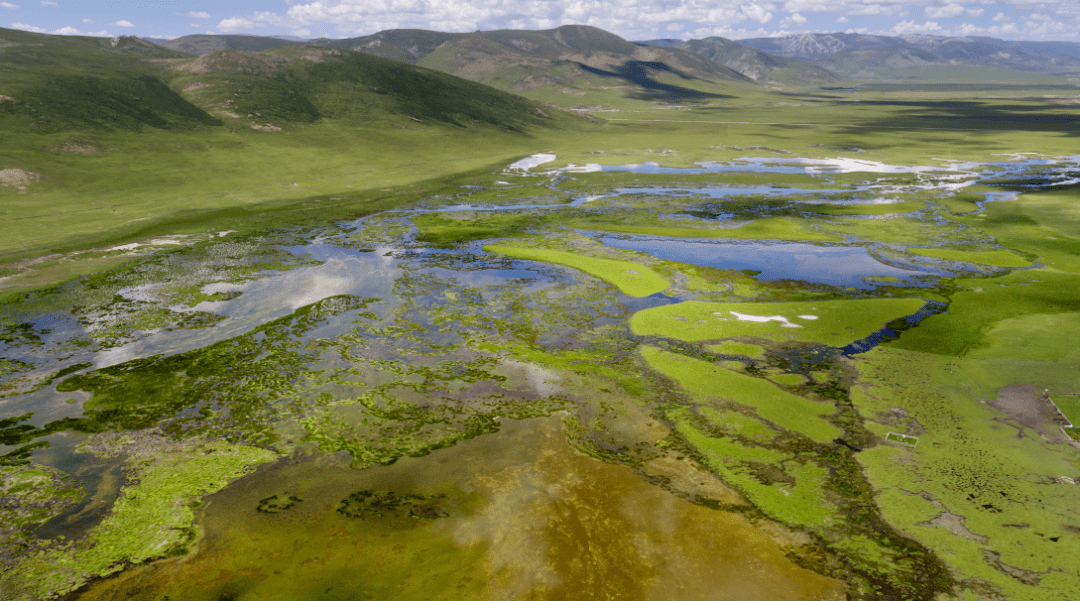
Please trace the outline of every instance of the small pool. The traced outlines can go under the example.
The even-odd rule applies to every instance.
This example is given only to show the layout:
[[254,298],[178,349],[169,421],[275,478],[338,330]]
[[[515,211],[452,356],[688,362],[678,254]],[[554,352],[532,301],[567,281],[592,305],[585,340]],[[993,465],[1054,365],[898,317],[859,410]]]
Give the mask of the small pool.
[[892,277],[902,280],[939,273],[935,271],[917,271],[900,268],[877,261],[863,246],[824,246],[801,243],[717,241],[713,240],[638,237],[618,235],[602,235],[597,238],[606,245],[617,248],[644,252],[661,259],[723,269],[756,271],[760,280],[779,280],[786,279],[865,289],[873,288],[876,284],[863,279],[870,277]]

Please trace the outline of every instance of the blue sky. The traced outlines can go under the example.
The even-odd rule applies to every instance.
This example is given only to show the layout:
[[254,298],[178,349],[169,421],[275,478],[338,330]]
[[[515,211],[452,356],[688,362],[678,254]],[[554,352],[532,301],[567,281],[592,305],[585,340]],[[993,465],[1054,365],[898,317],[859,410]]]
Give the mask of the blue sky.
[[240,33],[310,37],[353,37],[393,28],[416,28],[458,32],[509,28],[544,29],[567,24],[593,25],[633,40],[661,38],[700,38],[715,35],[731,38],[763,37],[805,32],[852,32],[889,35],[917,33],[935,35],[980,35],[1008,39],[1080,41],[1080,0],[1008,0],[1004,2],[973,0],[403,0],[233,0],[174,2],[155,0],[0,0],[0,26],[46,33],[116,36],[175,37],[197,33]]

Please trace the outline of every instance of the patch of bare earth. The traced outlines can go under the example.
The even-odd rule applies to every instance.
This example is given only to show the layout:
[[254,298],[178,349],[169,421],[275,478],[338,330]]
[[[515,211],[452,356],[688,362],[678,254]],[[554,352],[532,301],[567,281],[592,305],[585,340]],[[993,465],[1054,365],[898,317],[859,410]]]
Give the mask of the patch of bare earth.
[[181,92],[188,92],[213,87],[213,85],[208,83],[202,82],[194,82],[184,86],[181,90]]
[[13,103],[15,100],[15,98],[8,96],[4,95],[0,95],[0,102],[12,101]]
[[998,391],[998,396],[988,403],[994,408],[1003,413],[1009,420],[1013,420],[1021,426],[1017,435],[1023,438],[1025,428],[1035,431],[1047,442],[1058,442],[1066,439],[1060,428],[1064,423],[1064,419],[1046,394],[1033,385],[1021,385],[1017,384],[1004,387]]
[[2,186],[16,189],[19,193],[24,193],[29,185],[40,180],[40,175],[36,173],[30,172],[17,168],[0,170],[0,186]]
[[225,117],[238,119],[242,116],[232,111],[226,110],[222,110],[218,112]]
[[77,154],[86,155],[94,153],[97,149],[95,146],[87,144],[81,144],[69,142],[65,142],[63,145],[45,146],[44,149],[55,152],[59,151]]
[[281,128],[271,123],[266,123],[260,124],[253,121],[250,126],[253,130],[261,131],[274,132],[281,131]]

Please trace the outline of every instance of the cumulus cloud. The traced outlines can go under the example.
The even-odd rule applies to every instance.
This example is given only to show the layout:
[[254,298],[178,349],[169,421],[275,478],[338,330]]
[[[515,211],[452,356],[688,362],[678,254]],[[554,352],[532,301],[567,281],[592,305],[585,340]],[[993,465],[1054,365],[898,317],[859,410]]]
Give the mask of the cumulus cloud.
[[0,2],[0,7],[10,9],[16,9],[21,7],[19,5],[15,5],[7,2]]
[[889,31],[894,35],[901,35],[917,33],[923,34],[927,34],[939,32],[943,29],[937,22],[929,21],[919,24],[913,20],[909,21],[903,21],[893,26]]
[[[455,32],[501,29],[549,29],[569,24],[592,25],[632,40],[677,35],[684,38],[717,35],[736,39],[780,35],[783,28],[827,27],[830,22],[845,24],[856,20],[873,28],[873,33],[889,35],[895,32],[952,35],[978,27],[1003,35],[1005,25],[1013,21],[1028,24],[1027,14],[1035,10],[1043,14],[1059,15],[1080,5],[1079,0],[1010,0],[995,6],[1003,11],[993,18],[993,5],[983,0],[659,0],[449,0],[286,0],[282,10],[213,16],[205,12],[189,11],[181,14],[192,19],[216,18],[218,33],[310,30],[331,38],[360,36],[394,28],[416,28]],[[1080,39],[1080,24],[1073,13],[1057,20],[1066,23],[1061,39]]]
[[44,7],[49,6],[53,7],[57,7],[60,5],[56,2],[54,2],[46,0],[41,0],[40,4]]
[[772,19],[773,15],[765,6],[754,4],[742,7],[742,11],[749,19],[762,24],[768,23]]
[[12,23],[11,28],[16,29],[39,33],[49,33],[44,29],[31,25],[15,22],[17,23]]
[[114,26],[132,28],[136,26],[129,21],[125,20],[120,20],[116,22],[109,25]]
[[953,18],[965,14],[965,8],[958,4],[948,4],[943,6],[930,6],[925,8],[924,13],[926,17],[933,19]]

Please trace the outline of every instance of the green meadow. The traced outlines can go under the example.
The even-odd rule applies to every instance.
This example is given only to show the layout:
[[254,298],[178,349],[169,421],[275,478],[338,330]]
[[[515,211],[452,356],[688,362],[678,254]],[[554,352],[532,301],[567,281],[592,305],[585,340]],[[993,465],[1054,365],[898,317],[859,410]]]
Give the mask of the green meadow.
[[[1080,442],[1062,426],[1080,423],[1080,192],[1073,158],[1080,127],[1056,80],[967,87],[911,83],[759,86],[743,78],[682,78],[668,71],[614,85],[563,65],[502,70],[486,85],[448,75],[482,39],[434,52],[417,66],[348,50],[289,45],[258,52],[227,50],[196,57],[136,42],[73,38],[54,43],[5,29],[0,66],[0,586],[10,599],[580,598],[949,600],[1078,598]],[[560,83],[513,90],[513,79],[538,73]],[[702,244],[731,259],[679,252]],[[716,591],[719,581],[740,584],[738,596]],[[532,167],[511,166],[534,155],[550,155]]]

